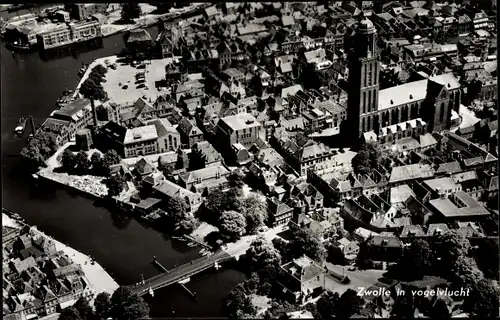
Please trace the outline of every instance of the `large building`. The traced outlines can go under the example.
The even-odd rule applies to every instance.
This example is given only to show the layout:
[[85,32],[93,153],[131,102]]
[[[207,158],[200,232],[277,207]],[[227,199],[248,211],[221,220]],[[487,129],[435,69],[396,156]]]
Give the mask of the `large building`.
[[218,137],[220,137],[221,142],[225,144],[226,147],[239,143],[248,149],[258,140],[262,125],[257,121],[255,117],[247,113],[241,113],[234,115],[225,117],[219,120],[217,127]]
[[380,66],[376,41],[376,30],[371,21],[363,19],[353,27],[351,31],[346,34],[346,46],[348,50],[349,78],[347,119],[344,132],[347,137],[359,138],[366,132],[373,131],[378,133],[381,128],[418,118],[422,118],[428,125],[427,129],[431,132],[449,129],[451,125],[452,110],[458,111],[461,98],[460,86],[456,78],[451,74],[445,74],[414,82],[410,82],[400,86],[393,87],[383,90],[379,90],[379,82]]

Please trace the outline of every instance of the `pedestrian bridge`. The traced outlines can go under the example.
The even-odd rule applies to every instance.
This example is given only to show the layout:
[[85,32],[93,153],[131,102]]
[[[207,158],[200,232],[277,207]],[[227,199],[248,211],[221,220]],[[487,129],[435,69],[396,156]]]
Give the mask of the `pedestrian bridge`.
[[191,277],[216,265],[232,259],[232,256],[222,250],[219,250],[211,255],[199,258],[169,271],[149,278],[138,284],[129,286],[134,294],[142,295],[146,293],[150,290],[156,290],[179,282],[187,278]]

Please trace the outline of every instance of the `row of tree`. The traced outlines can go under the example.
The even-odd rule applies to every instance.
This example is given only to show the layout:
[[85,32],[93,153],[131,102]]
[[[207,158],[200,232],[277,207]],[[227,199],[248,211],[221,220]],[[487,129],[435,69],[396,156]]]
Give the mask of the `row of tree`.
[[94,152],[89,160],[87,153],[83,151],[81,151],[76,154],[67,149],[65,149],[62,155],[61,161],[63,170],[69,174],[84,175],[91,174],[97,176],[109,176],[111,166],[120,163],[121,158],[115,150],[109,150],[103,155],[99,152]]
[[130,289],[126,287],[119,287],[111,296],[105,292],[99,293],[94,300],[94,308],[91,307],[85,298],[80,298],[73,306],[63,309],[58,320],[97,320],[110,318],[124,320],[135,320],[149,315],[149,307],[142,297],[140,297],[132,293]]
[[108,96],[103,87],[102,83],[107,72],[107,68],[102,65],[96,65],[91,71],[88,78],[84,81],[79,89],[79,93],[84,97],[90,100],[93,113],[95,109],[95,101],[97,100],[102,102],[106,100]]

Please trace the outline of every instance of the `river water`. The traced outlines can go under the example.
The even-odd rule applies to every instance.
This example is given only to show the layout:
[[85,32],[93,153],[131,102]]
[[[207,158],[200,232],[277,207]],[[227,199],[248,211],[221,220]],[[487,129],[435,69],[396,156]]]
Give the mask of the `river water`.
[[[116,280],[121,285],[127,285],[141,281],[141,274],[146,278],[160,273],[151,263],[153,255],[167,268],[185,263],[198,256],[199,249],[187,248],[184,243],[170,240],[159,232],[138,221],[110,211],[90,199],[58,187],[37,187],[24,171],[20,161],[19,153],[27,139],[16,139],[12,133],[20,116],[32,115],[37,125],[41,124],[54,108],[55,102],[63,90],[75,88],[79,80],[77,73],[83,63],[87,64],[97,58],[117,54],[124,46],[123,34],[119,34],[103,39],[102,48],[88,52],[55,58],[50,60],[42,60],[38,53],[18,53],[14,55],[1,44],[1,137],[2,171],[2,206],[17,212],[31,225],[36,225],[39,229],[74,248],[95,258]],[[182,289],[176,285],[156,291],[154,298],[146,298],[151,306],[152,316],[157,317],[177,316],[182,317],[214,317],[223,316],[223,303],[229,291],[238,283],[244,280],[245,276],[236,270],[223,268],[218,271],[213,271],[192,280],[186,287],[198,294],[198,302],[192,301]],[[154,40],[157,35],[157,27],[147,28]],[[31,132],[27,126],[25,137]]]

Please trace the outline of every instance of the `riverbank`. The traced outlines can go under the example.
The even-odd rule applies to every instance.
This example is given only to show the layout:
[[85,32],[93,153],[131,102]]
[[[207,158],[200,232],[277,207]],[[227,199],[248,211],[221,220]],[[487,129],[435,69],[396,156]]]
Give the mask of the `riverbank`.
[[[74,249],[47,235],[34,227],[36,232],[41,235],[54,241],[57,250],[62,251],[69,256],[74,263],[80,264],[84,273],[90,284],[92,286],[96,293],[105,292],[112,294],[119,286],[115,280],[105,271],[103,267],[96,262],[92,263],[92,259],[86,255]],[[8,226],[16,228],[21,228],[22,224],[9,217],[4,213],[2,213],[2,223],[4,226]]]

